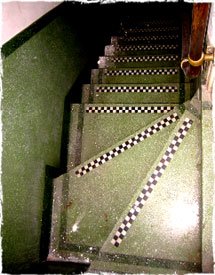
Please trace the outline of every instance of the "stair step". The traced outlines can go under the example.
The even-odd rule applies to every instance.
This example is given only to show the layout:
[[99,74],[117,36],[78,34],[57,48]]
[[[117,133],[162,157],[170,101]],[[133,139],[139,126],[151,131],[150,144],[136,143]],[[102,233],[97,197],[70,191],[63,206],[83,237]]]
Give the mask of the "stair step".
[[85,111],[83,121],[82,143],[81,162],[83,162],[114,144],[135,132],[136,132],[140,129],[145,127],[161,117],[163,117],[164,113],[168,113],[168,117],[172,112],[169,112],[174,109],[174,105],[135,105],[129,104],[125,105],[119,104],[115,105],[99,104],[85,104]]
[[[150,84],[146,85],[142,84],[122,84],[124,85],[116,84],[93,84],[95,85],[86,84],[83,86],[82,99],[82,103],[108,103],[119,104],[124,103],[143,104],[172,104],[181,102],[180,85],[177,83],[160,83],[158,84]],[[192,87],[190,83],[185,83],[185,102],[190,98],[190,91]]]
[[161,44],[151,44],[145,45],[141,44],[133,45],[109,45],[105,46],[104,56],[127,56],[132,55],[136,56],[140,55],[141,57],[142,55],[157,54],[159,50],[159,54],[177,54],[179,51],[179,45],[175,43],[171,43],[167,44],[163,43]]
[[164,28],[166,27],[171,28],[173,27],[178,28],[179,26],[179,19],[178,15],[176,15],[172,17],[167,18],[167,16],[159,17],[161,16],[157,15],[156,21],[155,18],[145,17],[146,16],[136,17],[138,16],[132,17],[127,17],[124,21],[123,19],[121,25],[122,29],[130,29],[134,28],[137,29],[141,28],[143,29],[160,28]]
[[153,34],[134,36],[112,36],[111,39],[111,44],[118,45],[130,44],[134,45],[139,43],[148,44],[161,44],[162,42],[169,43],[176,43],[179,39],[179,34],[177,33],[173,34],[162,34],[164,35],[159,34],[155,35],[156,34],[151,35]]
[[[116,157],[104,162],[97,167],[83,175],[78,175],[77,172],[89,163],[91,164],[102,155],[108,154],[106,150],[77,167],[66,174],[55,180],[55,186],[53,207],[51,244],[50,248],[49,259],[56,257],[78,262],[88,262],[97,258],[99,251],[121,214],[130,202],[131,196],[139,183],[150,168],[157,157],[157,153],[161,151],[165,143],[168,136],[177,124],[174,120],[177,119],[175,114],[169,122],[165,121],[168,125],[172,121],[168,127],[157,122],[157,127],[163,129],[152,135],[148,133],[149,137],[133,145],[131,149],[123,151],[119,146],[128,139],[114,145],[115,148],[119,147],[122,153],[118,153]],[[152,127],[150,131],[155,131]],[[135,136],[141,132],[138,131]],[[113,150],[112,146],[109,151]]]
[[174,83],[174,82],[178,83],[180,80],[180,73],[179,68],[175,67],[168,67],[162,68],[122,68],[110,69],[112,68],[106,69],[93,69],[91,75],[91,84],[99,84],[106,83],[104,84],[119,83],[125,84],[129,83],[134,84],[159,83]]
[[[190,113],[186,111],[177,126],[158,158],[151,170],[147,176],[149,180],[146,186],[142,184],[131,200],[128,206],[122,214],[100,251],[100,256],[116,262],[125,262],[129,263],[130,258],[134,257],[133,261],[139,265],[146,259],[150,260],[154,259],[161,263],[169,260],[169,262],[178,265],[176,270],[185,269],[195,272],[201,271],[201,246],[200,211],[199,206],[201,202],[200,167],[200,133],[199,135],[200,124],[199,120]],[[113,236],[122,225],[122,222],[129,227],[122,231],[122,235],[118,235],[121,240],[117,246],[113,245],[116,241],[113,242]],[[136,210],[131,218],[126,219],[128,222],[123,222],[126,216],[134,206],[134,202],[138,206],[140,201],[145,205],[141,210]],[[147,189],[154,189],[144,193],[144,199],[148,201],[145,203],[138,199],[143,187]],[[184,130],[179,130],[186,120],[186,118],[193,121],[192,127],[188,130],[188,125],[184,126]],[[176,142],[175,135],[178,131],[180,143]],[[172,144],[174,139],[174,149]],[[168,165],[164,159],[168,160]]]
[[68,194],[66,193],[68,189],[68,185],[67,184],[69,180],[69,174],[65,174],[53,180],[53,195],[52,210],[51,231],[50,240],[49,251],[47,259],[47,262],[59,262],[63,263],[64,261],[78,264],[89,265],[89,259],[86,257],[80,257],[80,255],[74,251],[72,253],[66,249],[62,252],[59,248],[62,242],[65,237],[61,230],[62,226],[63,219],[65,221],[65,214],[72,205],[72,200],[68,201],[66,200]]
[[141,27],[131,27],[123,28],[121,32],[122,32],[123,35],[128,36],[145,35],[154,34],[152,35],[157,35],[162,34],[160,35],[165,35],[166,33],[171,34],[179,33],[179,29],[180,30],[178,26],[161,26],[157,25],[159,26],[145,26],[145,28]]
[[[177,269],[177,275],[190,274],[191,267],[189,263],[183,263],[184,267],[179,263],[175,261],[155,259],[152,259],[148,257],[143,257],[140,259],[135,258],[130,255],[130,261],[127,259],[122,260],[119,262],[115,261],[115,262],[111,261],[108,257],[92,261],[88,270],[86,271],[89,273],[100,274],[101,272],[111,274],[175,274]],[[193,270],[199,271],[199,266]],[[186,269],[187,266],[187,271]]]
[[148,67],[159,67],[163,66],[164,67],[177,66],[179,63],[179,56],[175,54],[171,54],[173,55],[155,55],[135,56],[105,56],[99,57],[98,66],[100,68],[123,68],[130,67],[128,68],[141,67],[139,68]]

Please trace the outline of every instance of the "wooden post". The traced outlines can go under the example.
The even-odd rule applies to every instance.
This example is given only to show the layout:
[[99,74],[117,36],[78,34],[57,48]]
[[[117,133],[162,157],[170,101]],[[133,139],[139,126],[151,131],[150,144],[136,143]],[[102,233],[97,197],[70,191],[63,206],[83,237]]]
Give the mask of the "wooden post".
[[[204,45],[205,35],[207,24],[208,16],[210,8],[210,4],[208,3],[201,3],[199,4],[193,4],[192,17],[192,22],[190,38],[189,45],[189,50],[187,58],[188,58],[188,55],[192,61],[197,61],[201,59]],[[193,78],[197,78],[200,73],[201,69],[201,65],[199,66],[193,66],[187,61],[183,63],[182,68],[184,72],[186,77]],[[187,47],[183,44],[182,46],[182,56],[184,59],[183,53],[183,49]],[[183,43],[185,42],[186,43],[183,38],[182,39]]]

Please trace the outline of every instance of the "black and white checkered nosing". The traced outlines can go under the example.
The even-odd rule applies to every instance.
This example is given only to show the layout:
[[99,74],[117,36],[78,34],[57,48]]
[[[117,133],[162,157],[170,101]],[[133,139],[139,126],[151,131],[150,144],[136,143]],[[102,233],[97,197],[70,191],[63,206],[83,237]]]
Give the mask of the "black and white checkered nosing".
[[146,75],[176,75],[178,72],[178,68],[163,68],[161,69],[137,69],[113,70],[105,70],[104,73],[105,76],[129,76]]
[[138,144],[147,138],[151,136],[174,122],[179,119],[179,117],[177,113],[173,113],[173,114],[158,122],[157,123],[131,138],[120,145],[112,149],[111,151],[107,152],[96,159],[93,160],[75,171],[76,176],[79,177],[83,176],[88,173],[117,156],[122,153],[129,149]]
[[172,106],[90,106],[86,107],[86,112],[89,113],[114,113],[112,114],[119,113],[166,113],[172,110],[173,110],[174,107]]
[[116,49],[120,51],[133,51],[150,50],[174,50],[178,49],[178,44],[157,44],[153,45],[127,45],[117,46]]
[[119,42],[122,41],[126,42],[130,42],[147,41],[153,41],[170,40],[175,40],[179,38],[178,34],[174,34],[170,35],[158,35],[142,36],[130,36],[120,37],[118,38]]
[[162,158],[149,179],[147,183],[143,189],[133,205],[127,215],[118,229],[111,242],[114,246],[118,247],[127,233],[132,224],[135,220],[154,189],[158,181],[163,174],[173,157],[175,153],[178,149],[184,138],[192,125],[193,121],[188,118],[186,118],[175,136],[164,154]]
[[158,32],[163,32],[178,31],[179,29],[179,27],[177,26],[164,26],[162,27],[156,26],[152,27],[144,28],[130,28],[126,29],[126,28],[123,30],[125,34],[139,33],[143,33]]
[[147,55],[143,56],[124,56],[110,57],[106,57],[106,60],[112,62],[117,63],[121,63],[138,62],[149,62],[172,61],[176,61],[179,59],[178,55]]
[[97,86],[96,88],[96,92],[99,93],[146,93],[144,92],[151,93],[177,93],[178,91],[178,87],[173,85],[169,86],[150,85],[151,86]]

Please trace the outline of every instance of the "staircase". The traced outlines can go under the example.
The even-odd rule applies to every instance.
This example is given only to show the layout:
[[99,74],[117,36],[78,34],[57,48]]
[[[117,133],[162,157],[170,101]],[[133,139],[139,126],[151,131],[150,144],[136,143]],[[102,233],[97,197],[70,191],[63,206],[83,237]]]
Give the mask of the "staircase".
[[180,69],[181,27],[179,12],[176,12],[154,18],[149,16],[132,18],[127,16],[119,27],[118,36],[111,37],[111,44],[105,47],[104,54],[98,61],[98,69],[92,69],[90,84],[83,85],[82,104],[73,104],[71,108],[70,139],[68,147],[68,172],[54,179],[51,238],[48,261],[72,262],[89,265],[88,272],[143,273],[175,273],[181,274],[201,271],[201,229],[200,225],[201,193],[200,183],[201,177],[200,122],[199,118],[198,99],[193,95],[194,91],[193,83],[184,77]]

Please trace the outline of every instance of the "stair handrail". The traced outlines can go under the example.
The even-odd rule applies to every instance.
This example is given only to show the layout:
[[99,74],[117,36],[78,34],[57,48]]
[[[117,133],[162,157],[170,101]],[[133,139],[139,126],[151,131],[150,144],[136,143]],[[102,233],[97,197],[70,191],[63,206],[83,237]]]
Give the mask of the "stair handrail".
[[[186,37],[182,37],[182,56],[181,67],[186,77],[190,78],[194,78],[198,77],[201,71],[201,67],[204,61],[214,61],[214,50],[209,53],[203,53],[204,47],[205,37],[207,26],[209,13],[211,4],[209,3],[194,3],[192,11],[192,21],[190,34],[187,40]],[[184,32],[185,36],[189,35],[188,34],[189,30]],[[189,46],[183,44],[185,43],[189,43]]]

